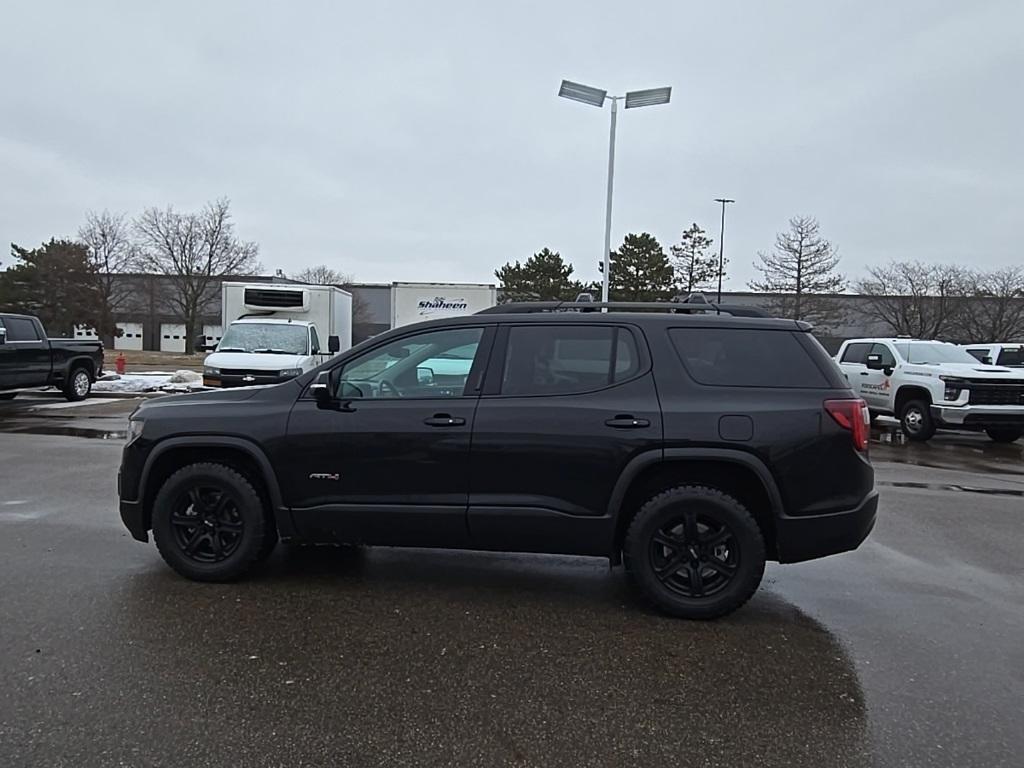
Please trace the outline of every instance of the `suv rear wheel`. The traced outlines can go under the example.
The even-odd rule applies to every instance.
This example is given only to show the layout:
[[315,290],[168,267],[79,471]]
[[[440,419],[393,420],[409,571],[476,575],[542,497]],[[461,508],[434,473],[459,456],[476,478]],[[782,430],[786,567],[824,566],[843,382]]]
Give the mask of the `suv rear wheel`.
[[927,441],[935,434],[936,427],[932,417],[929,404],[923,400],[914,400],[906,401],[899,414],[902,428],[908,439],[914,441]]
[[213,463],[196,463],[177,470],[161,487],[154,502],[152,528],[156,545],[166,563],[181,575],[194,580],[218,582],[234,580],[244,575],[257,563],[267,558],[277,539],[258,493],[248,479],[230,467]]
[[759,527],[746,508],[735,499],[718,490],[700,486],[681,486],[656,495],[643,505],[629,526],[624,545],[624,560],[627,571],[643,595],[659,609],[674,616],[693,619],[712,619],[732,612],[745,603],[759,587],[765,565],[765,546]]
[[998,443],[1011,443],[1017,440],[1024,435],[1024,429],[1012,427],[995,427],[984,430],[990,439]]

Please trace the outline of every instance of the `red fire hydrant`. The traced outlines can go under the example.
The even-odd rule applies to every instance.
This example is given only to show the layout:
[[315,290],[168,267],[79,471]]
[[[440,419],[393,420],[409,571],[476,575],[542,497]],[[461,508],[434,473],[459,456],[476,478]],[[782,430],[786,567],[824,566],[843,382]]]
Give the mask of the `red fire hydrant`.
[[126,360],[122,351],[115,360],[115,365],[116,373],[120,375],[125,373],[126,364]]

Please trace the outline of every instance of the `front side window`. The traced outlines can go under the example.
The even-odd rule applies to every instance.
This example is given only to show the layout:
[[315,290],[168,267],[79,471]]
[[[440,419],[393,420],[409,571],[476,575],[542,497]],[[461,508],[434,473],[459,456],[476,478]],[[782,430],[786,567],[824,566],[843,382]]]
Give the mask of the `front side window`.
[[971,356],[975,358],[980,362],[984,362],[986,357],[990,357],[990,351],[986,348],[976,348],[974,349],[968,349],[967,351]]
[[7,332],[7,342],[15,342],[40,341],[39,337],[34,324],[30,319],[9,317],[4,322]]
[[418,398],[459,397],[463,395],[483,334],[483,328],[455,328],[418,334],[400,339],[368,352],[344,365],[338,380],[338,396],[343,399]]
[[309,337],[308,326],[284,323],[237,323],[229,326],[217,349],[218,352],[240,352],[262,354],[280,354],[303,355],[309,354]]
[[610,326],[533,325],[510,327],[500,394],[514,396],[566,394],[593,391],[630,378],[639,373],[640,361],[634,338],[627,329]]
[[841,359],[841,363],[865,364],[867,355],[869,352],[871,345],[870,343],[859,342],[848,344]]
[[316,354],[324,351],[321,348],[316,328],[311,326],[310,330],[311,344],[311,354]]
[[891,349],[886,344],[876,343],[871,346],[869,354],[876,354],[880,356],[882,365],[888,368],[896,368],[896,359]]

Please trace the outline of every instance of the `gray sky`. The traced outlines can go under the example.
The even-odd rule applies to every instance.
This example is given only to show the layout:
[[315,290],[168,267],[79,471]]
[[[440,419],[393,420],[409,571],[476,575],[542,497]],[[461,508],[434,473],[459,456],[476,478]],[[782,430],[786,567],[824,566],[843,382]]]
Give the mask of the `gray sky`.
[[1019,263],[1024,184],[1023,2],[1001,1],[799,2],[295,3],[33,3],[0,1],[0,239],[30,246],[52,236],[73,235],[88,208],[136,212],[153,205],[192,209],[217,196],[230,196],[241,236],[259,241],[264,266],[291,271],[323,261],[367,281],[416,280],[492,281],[494,267],[550,246],[576,265],[580,276],[593,279],[602,248],[608,112],[555,97],[561,77],[617,91],[673,85],[672,104],[620,113],[613,242],[631,231],[651,231],[667,248],[692,220],[718,235],[718,196],[732,197],[725,242],[732,288],[744,288],[756,250],[768,248],[791,214],[814,214],[843,255],[847,274],[895,257],[994,265]]

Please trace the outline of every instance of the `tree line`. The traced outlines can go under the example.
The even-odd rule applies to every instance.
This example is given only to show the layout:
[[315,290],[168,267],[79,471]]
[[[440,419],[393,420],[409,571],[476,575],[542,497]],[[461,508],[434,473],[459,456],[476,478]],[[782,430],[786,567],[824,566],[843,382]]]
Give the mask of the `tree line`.
[[[91,327],[108,346],[119,333],[114,319],[129,308],[132,293],[139,287],[123,277],[134,272],[167,276],[168,290],[161,293],[162,309],[185,324],[187,340],[195,339],[202,327],[202,316],[219,295],[219,286],[224,279],[261,273],[257,243],[239,237],[230,210],[230,200],[221,198],[190,212],[152,207],[133,218],[123,213],[88,211],[75,239],[54,238],[33,249],[11,244],[12,263],[0,275],[0,306],[10,311],[37,315],[52,334],[71,335],[76,324]],[[292,276],[300,282],[342,285],[352,283],[351,277],[321,264]],[[354,323],[365,319],[367,307],[354,296],[353,305]]]
[[[914,261],[896,261],[868,268],[866,276],[851,282],[840,270],[840,255],[835,245],[821,234],[819,222],[811,215],[790,218],[787,229],[777,233],[771,250],[759,251],[753,266],[759,275],[748,283],[749,291],[766,294],[761,304],[775,316],[807,321],[829,332],[852,321],[851,302],[840,297],[859,294],[858,309],[861,319],[875,320],[893,334],[960,341],[1010,341],[1024,338],[1024,267],[983,270]],[[683,232],[678,243],[666,250],[650,233],[628,234],[618,249],[610,254],[611,272],[609,294],[612,301],[661,301],[681,298],[695,291],[713,291],[719,279],[718,255],[712,249],[713,241],[696,222]],[[547,246],[523,262],[510,262],[495,271],[506,301],[537,300],[571,300],[586,291],[599,298],[602,286],[573,278],[575,268]]]

